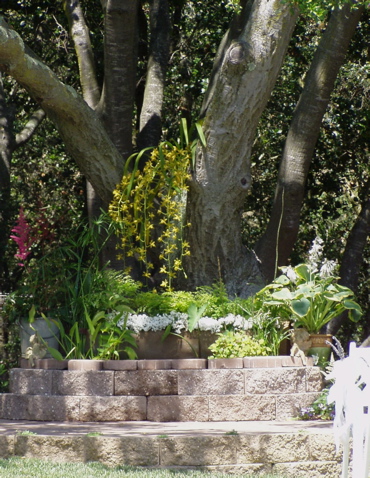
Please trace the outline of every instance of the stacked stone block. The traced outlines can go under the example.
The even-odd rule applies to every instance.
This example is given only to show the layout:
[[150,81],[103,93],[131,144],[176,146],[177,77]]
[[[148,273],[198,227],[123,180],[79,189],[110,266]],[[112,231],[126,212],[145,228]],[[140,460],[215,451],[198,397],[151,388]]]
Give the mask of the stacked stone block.
[[283,420],[296,417],[300,408],[308,406],[318,397],[323,385],[320,369],[312,366],[297,366],[292,360],[288,366],[269,367],[269,362],[259,362],[260,367],[246,368],[190,368],[189,361],[148,361],[115,364],[113,370],[104,369],[108,365],[102,362],[100,370],[84,370],[82,362],[68,363],[69,370],[21,368],[11,370],[10,393],[0,395],[0,418],[16,420],[64,421],[139,421],[146,420],[158,422],[183,421],[200,421],[204,422],[252,420]]

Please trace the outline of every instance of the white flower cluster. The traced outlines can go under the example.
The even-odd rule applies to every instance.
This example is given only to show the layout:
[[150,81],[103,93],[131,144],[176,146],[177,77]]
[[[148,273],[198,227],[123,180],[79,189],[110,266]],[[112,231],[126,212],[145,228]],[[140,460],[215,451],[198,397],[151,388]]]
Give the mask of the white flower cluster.
[[319,272],[320,278],[325,278],[333,276],[337,265],[335,261],[328,260],[325,258],[323,258],[323,254],[324,242],[320,237],[316,237],[309,252],[309,257],[308,262],[311,267],[313,272]]
[[246,319],[240,315],[228,314],[227,316],[223,317],[217,319],[209,317],[203,317],[198,321],[197,328],[202,331],[209,331],[213,333],[216,333],[230,326],[234,329],[245,330],[251,329],[253,325],[253,321],[250,319]]
[[[168,314],[164,314],[153,316],[149,316],[146,314],[129,314],[127,321],[127,328],[137,333],[141,331],[158,331],[165,330],[168,325],[172,325],[172,330],[176,333],[181,333],[181,331],[187,329],[187,321],[188,315],[185,313],[181,313],[172,311]],[[119,327],[123,325],[123,320],[118,323]]]
[[311,248],[309,251],[308,264],[312,267],[312,271],[315,272],[318,270],[318,267],[322,259],[324,241],[318,236],[314,239]]
[[[160,331],[165,330],[168,325],[171,325],[174,332],[179,334],[183,331],[188,330],[188,314],[172,311],[168,314],[162,314],[154,316],[149,316],[145,314],[128,314],[127,327],[137,333],[141,331]],[[246,319],[240,315],[228,314],[227,316],[217,319],[209,317],[202,317],[198,322],[196,328],[201,331],[208,331],[214,333],[219,332],[229,326],[235,329],[244,330],[248,330],[252,328],[254,322],[250,319]],[[118,326],[123,326],[124,318],[118,322]]]
[[321,278],[324,278],[333,276],[337,267],[337,263],[335,261],[324,259],[324,260],[321,266],[319,275],[320,275]]

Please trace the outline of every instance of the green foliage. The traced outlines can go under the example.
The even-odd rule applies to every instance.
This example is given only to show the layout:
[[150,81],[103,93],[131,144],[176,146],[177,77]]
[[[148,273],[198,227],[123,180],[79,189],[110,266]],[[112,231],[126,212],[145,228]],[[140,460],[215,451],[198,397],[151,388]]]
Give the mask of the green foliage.
[[192,332],[196,326],[200,318],[202,317],[205,310],[207,306],[207,303],[202,306],[198,308],[195,303],[191,303],[188,309],[187,310],[188,318],[189,316],[188,323],[188,328],[189,332]]
[[123,312],[125,316],[124,322],[118,326],[118,322],[121,320],[122,314],[118,314],[111,318],[105,321],[104,325],[101,329],[101,334],[97,338],[99,344],[97,347],[97,353],[95,356],[96,359],[109,360],[116,360],[125,357],[132,360],[137,358],[137,355],[134,349],[137,347],[136,341],[131,331],[127,330],[127,312]]
[[4,361],[0,361],[0,393],[4,393],[8,391],[9,383],[8,373],[8,369],[5,362]]
[[[315,19],[321,20],[325,19],[329,12],[339,8],[343,8],[345,5],[349,5],[354,8],[356,8],[356,6],[352,1],[348,0],[288,0],[294,5],[298,6],[301,13],[309,16]],[[358,6],[360,3],[366,4],[365,0],[356,2]]]
[[281,268],[282,274],[258,293],[261,298],[267,305],[276,306],[286,314],[290,314],[295,323],[295,327],[303,327],[310,333],[319,333],[323,326],[346,310],[348,311],[350,319],[355,322],[359,320],[362,314],[361,308],[354,300],[354,294],[349,288],[342,286],[337,283],[338,278],[330,275],[326,276],[315,270],[311,265],[301,264],[293,268]]
[[128,302],[131,308],[138,312],[144,312],[150,315],[162,314],[174,311],[188,313],[189,309],[195,307],[202,310],[202,316],[206,315],[213,318],[223,317],[229,314],[237,314],[249,316],[248,307],[249,299],[244,299],[236,298],[232,300],[227,296],[225,286],[218,283],[211,286],[199,287],[196,291],[166,291],[160,294],[154,291],[148,292],[140,291]]
[[[115,360],[123,357],[136,360],[137,356],[134,350],[136,346],[136,342],[131,331],[126,328],[127,316],[127,309],[126,311],[115,315],[113,318],[108,318],[103,310],[99,312],[92,318],[86,313],[85,318],[88,328],[84,330],[80,328],[77,322],[67,331],[61,321],[56,321],[60,334],[59,344],[61,351],[48,347],[48,350],[52,357],[58,360],[71,359],[90,359]],[[124,313],[126,317],[123,324],[119,326],[117,325]]]
[[213,354],[208,358],[232,358],[252,356],[264,356],[269,355],[270,349],[264,339],[256,339],[247,335],[243,332],[225,331],[226,332],[217,334],[219,337],[209,348]]
[[21,430],[16,432],[17,436],[34,436],[38,434],[29,430]]

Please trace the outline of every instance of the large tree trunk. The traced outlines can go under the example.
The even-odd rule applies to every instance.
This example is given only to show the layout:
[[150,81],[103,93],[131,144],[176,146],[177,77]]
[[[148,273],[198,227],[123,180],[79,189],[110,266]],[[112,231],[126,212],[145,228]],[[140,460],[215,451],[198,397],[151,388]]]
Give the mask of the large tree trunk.
[[150,54],[148,63],[147,74],[144,97],[140,117],[140,131],[137,140],[138,150],[152,146],[156,147],[161,138],[162,132],[162,123],[161,119],[165,82],[165,78],[167,69],[170,43],[170,29],[171,29],[168,0],[152,0],[150,8]]
[[[97,110],[101,116],[103,124],[111,139],[120,153],[122,158],[126,159],[132,153],[132,121],[134,104],[136,80],[137,46],[137,22],[138,0],[133,0],[126,2],[119,0],[107,0],[104,7],[104,82],[102,96]],[[118,171],[121,177],[123,168]]]
[[[84,19],[82,10],[77,0],[65,0],[65,7],[79,63],[80,76],[84,99],[90,106],[98,112],[111,139],[121,154],[124,161],[132,152],[132,122],[136,74],[137,22],[138,1],[124,2],[120,0],[109,0],[103,3],[105,34],[104,40],[105,72],[103,91],[101,97],[96,77],[93,57],[88,28]],[[102,209],[107,210],[109,204],[98,197],[92,184],[88,180],[87,185],[87,207],[90,221],[100,215]],[[115,237],[111,237],[106,243],[102,253],[101,259],[103,263],[109,262],[111,266],[118,269],[122,268],[123,264],[117,260],[116,241]],[[118,173],[122,175],[123,163],[119,167]]]
[[223,278],[229,293],[245,296],[255,292],[263,284],[256,258],[243,247],[241,237],[241,215],[246,195],[250,185],[250,156],[257,125],[274,85],[286,52],[297,18],[290,5],[276,0],[257,0],[247,4],[238,23],[228,34],[221,45],[205,103],[203,128],[207,143],[206,147],[198,147],[195,169],[192,173],[187,209],[190,222],[189,237],[191,253],[186,269],[191,287],[209,284]]
[[363,9],[353,9],[348,4],[343,9],[335,11],[331,16],[314,57],[306,78],[305,85],[295,110],[285,145],[280,166],[278,180],[271,217],[266,231],[256,246],[255,251],[261,263],[261,269],[267,282],[271,281],[276,275],[278,266],[285,265],[290,255],[297,237],[301,210],[305,192],[306,181],[311,161],[319,134],[323,116],[326,110],[340,68],[344,62],[349,43],[361,16]]
[[[12,126],[14,114],[6,104],[1,75],[0,73],[0,278],[3,279],[6,271],[5,250],[8,240],[9,235],[10,195],[10,171],[11,159],[15,144],[15,140]],[[4,284],[0,282],[0,292],[3,290]]]

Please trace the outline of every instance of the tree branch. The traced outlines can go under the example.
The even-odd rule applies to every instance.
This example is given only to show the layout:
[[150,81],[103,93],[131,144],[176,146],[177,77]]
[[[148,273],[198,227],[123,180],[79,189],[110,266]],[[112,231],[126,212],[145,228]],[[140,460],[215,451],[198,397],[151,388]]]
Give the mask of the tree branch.
[[137,22],[138,0],[132,0],[125,2],[118,0],[106,0],[104,14],[104,84],[101,98],[97,110],[107,131],[122,157],[126,158],[132,153],[132,120],[134,104],[136,81],[137,51]]
[[40,109],[32,114],[30,118],[21,132],[16,135],[15,140],[15,149],[19,148],[29,141],[43,120],[46,116],[44,110]]
[[77,163],[81,171],[92,184],[94,188],[103,200],[109,201],[116,184],[120,181],[123,165],[123,160],[102,126],[97,115],[73,88],[62,83],[53,72],[34,55],[31,50],[27,49],[19,35],[7,25],[4,19],[0,15],[0,71],[4,71],[10,75],[27,90],[33,99],[39,103],[42,108],[56,126],[70,153]]
[[79,0],[64,0],[64,7],[69,24],[70,30],[78,60],[80,76],[80,80],[84,99],[91,108],[95,108],[99,101],[100,97],[100,89],[97,81],[94,57],[90,39],[90,33],[87,25],[84,16]]

